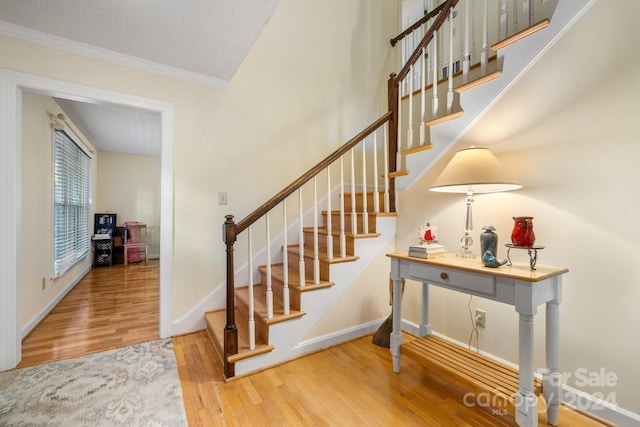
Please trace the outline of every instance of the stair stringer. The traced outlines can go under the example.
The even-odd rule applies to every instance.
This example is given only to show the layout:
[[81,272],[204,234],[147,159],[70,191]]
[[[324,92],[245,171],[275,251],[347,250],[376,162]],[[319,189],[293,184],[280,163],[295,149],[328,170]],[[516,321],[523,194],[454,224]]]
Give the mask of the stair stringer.
[[342,331],[338,331],[325,341],[319,340],[314,340],[314,345],[304,345],[303,340],[309,332],[342,295],[366,269],[374,260],[384,253],[387,246],[396,236],[396,216],[377,216],[376,231],[381,235],[375,238],[355,239],[355,253],[360,258],[356,261],[333,264],[329,267],[331,280],[335,285],[331,287],[302,293],[302,309],[306,314],[299,318],[271,325],[269,330],[270,344],[274,346],[274,351],[235,362],[235,374],[240,376],[311,352],[370,332],[366,325],[354,332],[354,327]]
[[554,45],[557,40],[594,4],[596,0],[577,0],[573,1],[559,0],[549,24],[546,28],[502,49],[497,52],[498,68],[502,70],[501,77],[460,93],[459,101],[464,113],[460,118],[429,127],[431,149],[406,156],[404,164],[409,174],[395,178],[396,190],[402,190],[407,189],[415,182],[490,109],[542,56],[549,49]]

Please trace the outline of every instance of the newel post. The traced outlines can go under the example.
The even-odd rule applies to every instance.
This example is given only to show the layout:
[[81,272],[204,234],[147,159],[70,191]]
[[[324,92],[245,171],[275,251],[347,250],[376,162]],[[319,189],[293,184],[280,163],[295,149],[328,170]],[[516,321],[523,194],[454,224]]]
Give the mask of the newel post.
[[235,305],[234,262],[233,255],[236,238],[236,225],[233,220],[233,215],[225,215],[226,220],[223,226],[224,241],[226,245],[227,262],[226,277],[226,323],[224,333],[224,372],[226,379],[235,376],[234,364],[228,362],[228,357],[238,353],[238,333],[235,321]]
[[399,85],[396,79],[396,74],[391,72],[388,82],[388,107],[390,112],[392,113],[389,121],[388,132],[388,149],[389,155],[388,159],[389,186],[389,192],[390,212],[396,212],[395,195],[395,178],[391,177],[393,173],[397,172],[398,135],[399,124],[398,120],[399,102]]

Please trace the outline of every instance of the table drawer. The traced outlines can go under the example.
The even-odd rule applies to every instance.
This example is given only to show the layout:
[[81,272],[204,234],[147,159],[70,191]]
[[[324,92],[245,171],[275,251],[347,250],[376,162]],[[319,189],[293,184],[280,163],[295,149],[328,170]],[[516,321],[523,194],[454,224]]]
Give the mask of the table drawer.
[[496,295],[496,278],[491,275],[482,275],[469,273],[463,271],[415,264],[410,264],[410,276],[423,278],[421,280],[436,285],[440,285],[445,287],[490,296]]

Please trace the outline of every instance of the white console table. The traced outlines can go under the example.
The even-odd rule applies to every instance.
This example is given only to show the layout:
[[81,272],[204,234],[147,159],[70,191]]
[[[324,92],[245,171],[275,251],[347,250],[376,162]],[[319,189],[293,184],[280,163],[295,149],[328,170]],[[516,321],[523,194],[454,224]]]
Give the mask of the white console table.
[[410,258],[406,252],[387,254],[391,259],[391,278],[393,282],[393,328],[390,339],[390,349],[392,356],[394,373],[400,371],[400,347],[404,341],[401,330],[402,279],[422,282],[422,308],[419,335],[424,338],[433,332],[429,320],[429,285],[436,286],[512,305],[519,314],[519,366],[518,389],[515,399],[515,415],[518,426],[538,426],[537,398],[534,393],[533,343],[534,325],[533,321],[539,305],[546,304],[546,369],[542,382],[542,392],[547,404],[547,419],[550,424],[557,425],[561,398],[561,376],[559,370],[559,307],[562,292],[561,277],[569,269],[537,265],[533,271],[527,263],[515,263],[497,268],[484,267],[480,259],[459,259],[452,254],[432,259]]

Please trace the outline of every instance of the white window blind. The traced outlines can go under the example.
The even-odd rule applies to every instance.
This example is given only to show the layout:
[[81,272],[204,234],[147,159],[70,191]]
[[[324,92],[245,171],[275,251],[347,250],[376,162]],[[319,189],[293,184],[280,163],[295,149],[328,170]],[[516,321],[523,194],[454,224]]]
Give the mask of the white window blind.
[[64,130],[54,129],[54,136],[54,245],[54,278],[62,275],[77,262],[88,254],[90,246],[89,221],[90,175],[90,158],[70,137]]

